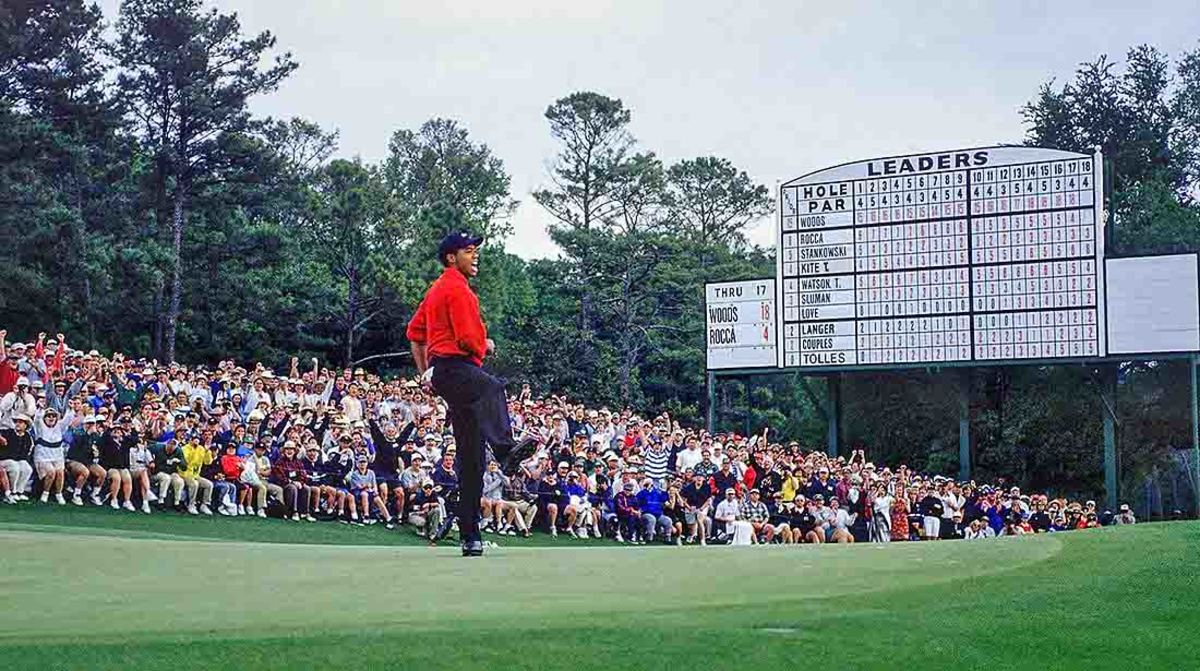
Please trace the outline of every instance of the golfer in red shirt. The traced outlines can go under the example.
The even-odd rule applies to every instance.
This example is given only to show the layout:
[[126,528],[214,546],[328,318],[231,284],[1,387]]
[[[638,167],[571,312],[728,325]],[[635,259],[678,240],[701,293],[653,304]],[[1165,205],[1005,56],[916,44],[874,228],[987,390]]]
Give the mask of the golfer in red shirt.
[[495,349],[481,318],[478,299],[467,281],[478,274],[478,258],[482,237],[460,232],[447,235],[439,245],[438,256],[445,269],[441,276],[432,284],[407,327],[407,334],[418,371],[423,375],[432,367],[430,378],[433,391],[446,400],[457,447],[455,464],[459,482],[457,515],[463,556],[480,556],[484,552],[479,527],[485,443],[491,447],[495,458],[501,461],[514,444],[504,389],[507,380],[491,375],[482,368],[483,359]]

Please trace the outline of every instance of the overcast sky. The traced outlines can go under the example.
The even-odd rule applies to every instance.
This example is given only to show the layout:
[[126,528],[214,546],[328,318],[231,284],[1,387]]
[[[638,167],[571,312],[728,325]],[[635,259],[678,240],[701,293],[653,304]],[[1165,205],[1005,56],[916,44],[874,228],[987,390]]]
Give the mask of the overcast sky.
[[[1172,55],[1198,46],[1200,17],[1195,0],[941,2],[748,2],[613,0],[217,0],[217,8],[238,13],[247,32],[270,29],[302,65],[275,94],[253,101],[256,112],[281,117],[301,116],[341,131],[340,155],[374,161],[384,158],[391,133],[437,116],[456,118],[503,160],[512,177],[513,195],[520,200],[508,249],[527,258],[557,255],[545,229],[549,219],[528,194],[546,183],[547,165],[556,148],[542,114],[551,101],[575,91],[591,90],[622,99],[633,115],[631,130],[642,148],[655,151],[668,163],[705,154],[725,157],[772,189],[780,182],[832,164],[893,154],[1019,141],[1023,134],[1019,110],[1044,80],[1069,78],[1079,62],[1103,53],[1119,58],[1129,46],[1148,41]],[[773,246],[772,221],[763,220],[750,231],[752,242]],[[111,22],[119,0],[102,0]]]

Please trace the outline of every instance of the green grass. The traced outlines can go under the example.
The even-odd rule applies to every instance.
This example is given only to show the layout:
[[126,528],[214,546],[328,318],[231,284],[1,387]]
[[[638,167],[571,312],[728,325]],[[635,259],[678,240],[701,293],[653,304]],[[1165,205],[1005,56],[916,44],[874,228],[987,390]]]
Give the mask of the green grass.
[[1159,524],[983,542],[746,548],[578,547],[572,540],[539,538],[523,545],[505,540],[484,559],[461,559],[453,548],[416,546],[405,534],[331,524],[301,525],[259,520],[213,520],[26,506],[0,509],[0,647],[5,669],[88,668],[136,669],[297,668],[551,669],[731,668],[1012,669],[1195,669],[1195,633],[1200,627],[1200,571],[1196,570],[1200,523]]

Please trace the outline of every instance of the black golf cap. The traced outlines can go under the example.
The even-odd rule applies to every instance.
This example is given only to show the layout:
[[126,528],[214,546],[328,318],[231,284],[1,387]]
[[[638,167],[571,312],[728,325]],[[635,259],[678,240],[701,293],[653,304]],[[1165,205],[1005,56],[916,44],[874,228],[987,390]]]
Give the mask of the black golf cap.
[[478,246],[482,244],[484,237],[465,231],[458,231],[446,235],[441,242],[438,249],[438,259],[444,264],[445,256],[471,246]]

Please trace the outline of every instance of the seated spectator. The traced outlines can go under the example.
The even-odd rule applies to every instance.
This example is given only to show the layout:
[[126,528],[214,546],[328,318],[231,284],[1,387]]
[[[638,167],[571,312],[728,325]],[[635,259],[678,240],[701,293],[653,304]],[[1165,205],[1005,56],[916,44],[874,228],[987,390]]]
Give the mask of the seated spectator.
[[252,487],[241,480],[244,458],[238,455],[239,444],[231,441],[224,446],[224,451],[219,460],[220,468],[226,482],[230,483],[234,488],[236,498],[233,506],[226,511],[230,516],[246,515],[250,507],[250,500],[253,493]]
[[71,430],[72,440],[66,456],[67,476],[72,483],[72,503],[77,506],[83,506],[82,498],[85,487],[90,487],[90,498],[93,505],[101,506],[100,495],[104,483],[105,471],[97,462],[99,455],[98,442],[100,435],[95,415],[82,418],[81,428]]
[[356,503],[361,511],[364,523],[373,524],[375,520],[370,518],[371,506],[375,505],[379,517],[382,517],[388,530],[394,528],[394,522],[379,492],[375,473],[369,469],[369,459],[364,456],[357,459],[356,468],[347,475],[351,499],[351,506],[352,515],[357,520],[353,507]]
[[5,501],[9,504],[27,500],[27,487],[33,472],[33,467],[30,461],[34,447],[33,436],[28,432],[32,421],[28,415],[18,413],[7,416],[11,427],[0,429],[0,467],[5,470],[7,482]]
[[[239,481],[248,487],[256,505],[257,511],[247,504],[246,514],[255,514],[261,518],[266,518],[267,501],[271,486],[267,479],[270,475],[271,465],[266,453],[268,445],[266,441],[259,441],[254,445],[252,454],[244,458],[239,476]],[[283,493],[280,488],[279,495]]]
[[150,503],[151,490],[149,474],[149,467],[153,460],[153,456],[146,443],[141,437],[137,437],[137,441],[132,445],[129,451],[129,470],[131,483],[136,485],[136,490],[140,499],[142,500],[141,511],[146,514],[151,514]]
[[165,443],[157,444],[152,448],[154,475],[152,480],[157,489],[157,499],[165,503],[168,501],[168,490],[170,491],[173,505],[178,508],[181,504],[183,488],[185,483],[181,474],[186,467],[186,458],[183,451],[178,446],[178,439],[171,437]]
[[648,543],[658,539],[666,543],[671,543],[674,531],[674,524],[671,518],[665,514],[664,505],[668,498],[668,493],[660,488],[655,479],[648,477],[642,480],[642,488],[637,494],[638,507],[641,512],[641,528],[642,536]]
[[[127,431],[124,422],[110,428],[107,434],[102,436],[100,444],[100,457],[101,465],[106,468],[106,477],[109,484],[109,503],[112,509],[123,508],[131,512],[136,511],[131,501],[132,487],[132,478],[130,470],[130,452],[137,442],[137,436],[126,435]],[[125,498],[124,505],[120,504],[118,493]]]
[[430,480],[424,480],[417,491],[409,499],[407,506],[409,516],[408,520],[418,534],[433,541],[435,535],[443,520],[442,504],[434,490],[434,483]]
[[59,422],[59,412],[51,406],[37,415],[32,422],[32,431],[34,439],[33,459],[35,468],[42,486],[41,502],[45,504],[52,493],[58,505],[66,505],[63,493],[65,481],[65,425]]
[[724,497],[716,506],[713,519],[714,525],[714,537],[723,541],[733,535],[733,525],[739,518],[741,503],[734,488],[727,488],[724,492]]
[[685,521],[688,526],[688,536],[687,543],[694,543],[698,536],[701,546],[706,545],[711,531],[709,514],[711,507],[712,492],[702,475],[693,474],[691,483],[683,487],[681,494],[687,505],[685,512]]
[[[270,474],[270,482],[279,487],[285,508],[285,517],[298,522],[302,517],[311,523],[316,521],[308,508],[309,498],[309,488],[306,483],[307,474],[301,460],[297,458],[297,447],[294,441],[288,439],[282,447],[282,455],[272,466]],[[375,493],[376,489],[371,487],[370,492]],[[390,522],[390,517],[385,515]]]
[[213,512],[210,506],[214,487],[213,482],[202,475],[201,471],[212,464],[214,458],[212,452],[193,437],[183,448],[185,465],[178,473],[182,479],[188,494],[188,513],[193,515],[202,514],[212,516]]
[[1119,525],[1132,525],[1136,524],[1136,519],[1133,512],[1128,504],[1121,504],[1118,515],[1114,519],[1114,524]]
[[638,509],[634,482],[626,482],[614,497],[614,505],[617,517],[616,541],[620,543],[625,543],[627,538],[633,543],[638,543],[638,531],[641,521],[641,515]]

